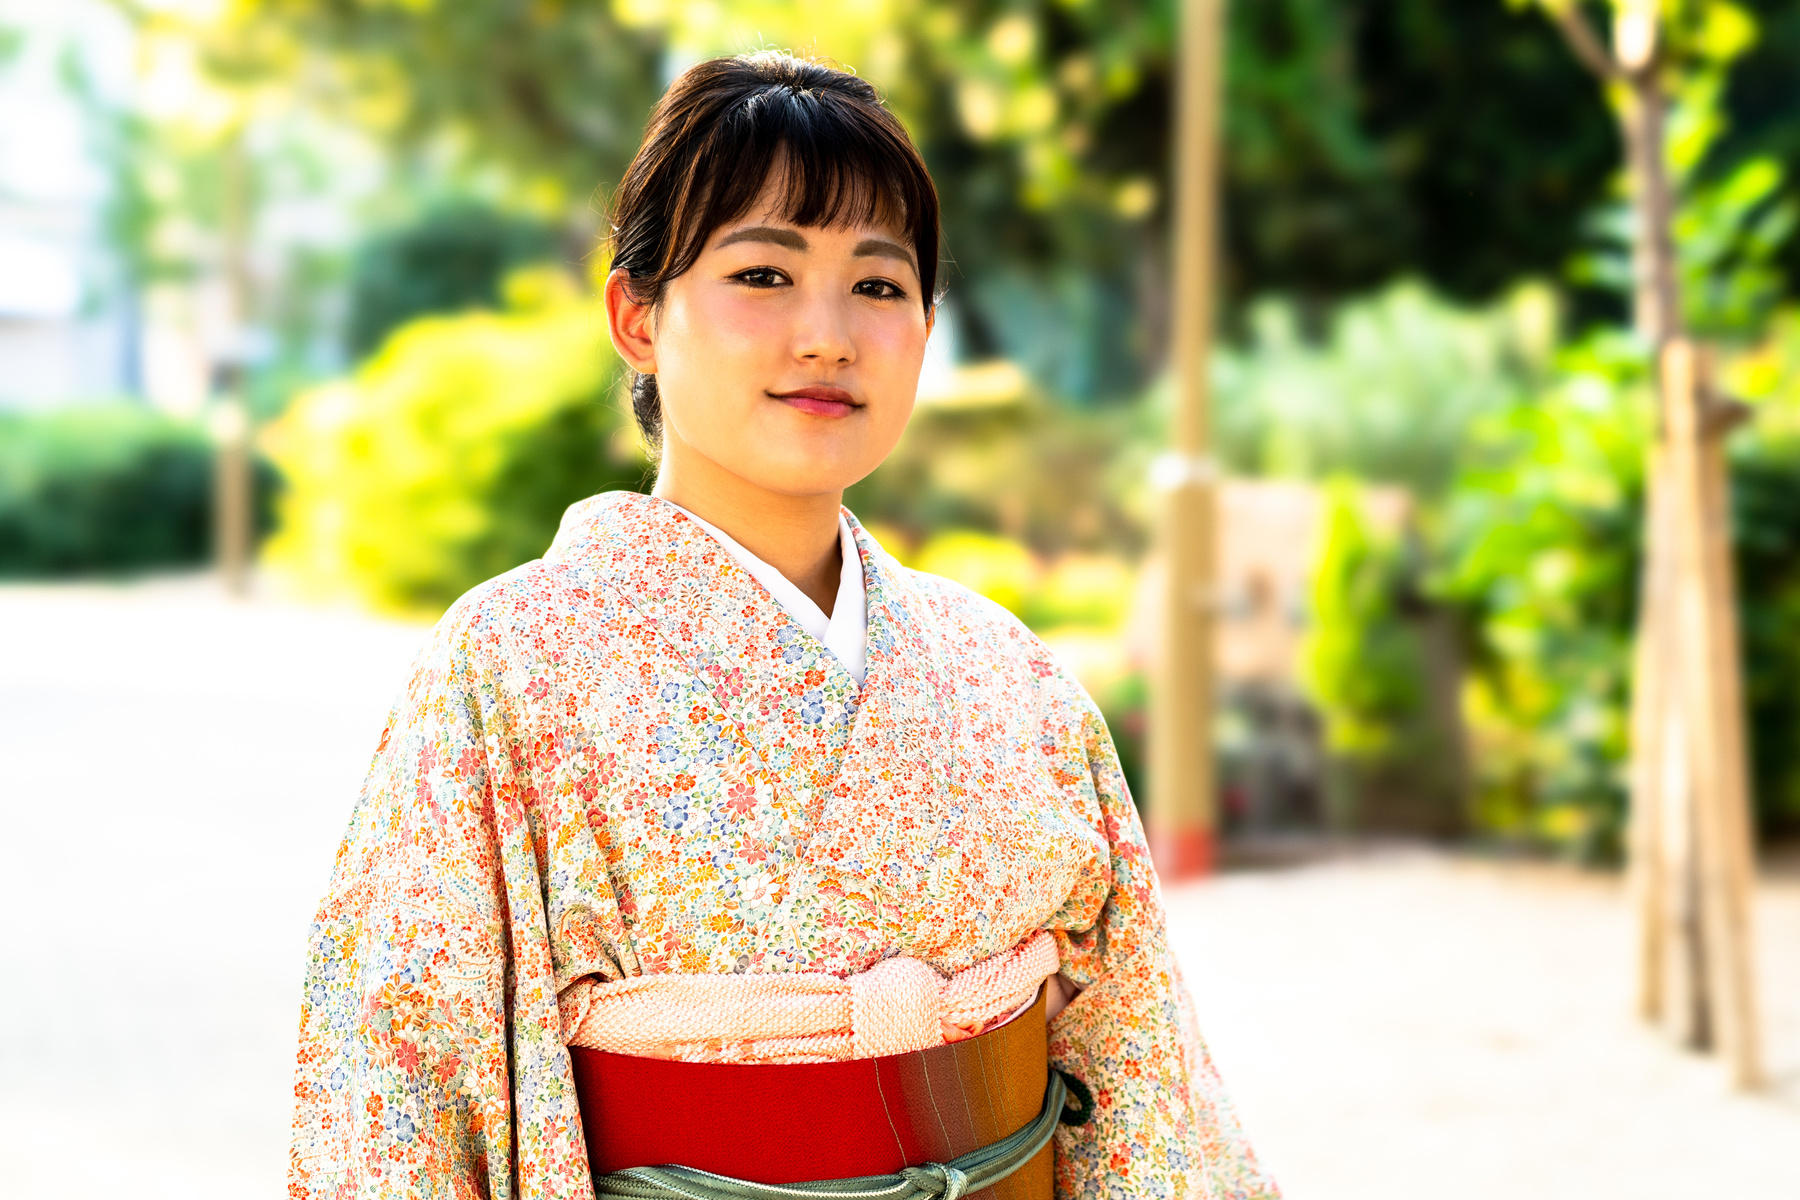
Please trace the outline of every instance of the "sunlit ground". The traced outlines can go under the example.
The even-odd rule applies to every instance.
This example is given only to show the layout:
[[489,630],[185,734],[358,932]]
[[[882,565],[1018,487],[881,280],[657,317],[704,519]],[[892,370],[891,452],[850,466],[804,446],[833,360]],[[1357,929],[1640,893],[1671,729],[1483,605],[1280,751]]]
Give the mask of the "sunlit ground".
[[[0,587],[0,1194],[23,1197],[276,1197],[283,1194],[289,1071],[304,928],[389,702],[423,633],[420,628],[270,602],[228,603],[201,579],[126,586]],[[1758,912],[1773,1089],[1754,1099],[1730,1095],[1715,1063],[1680,1053],[1629,1019],[1628,924],[1617,881],[1539,867],[1497,867],[1415,852],[1384,852],[1296,870],[1237,874],[1168,892],[1175,936],[1212,1043],[1254,1140],[1293,1200],[1782,1198],[1800,1194],[1800,884],[1766,885]]]

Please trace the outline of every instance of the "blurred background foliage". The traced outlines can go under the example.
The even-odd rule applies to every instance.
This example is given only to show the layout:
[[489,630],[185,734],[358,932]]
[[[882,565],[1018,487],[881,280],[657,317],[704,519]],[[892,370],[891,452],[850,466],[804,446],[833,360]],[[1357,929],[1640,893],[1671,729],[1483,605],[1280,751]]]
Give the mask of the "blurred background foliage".
[[402,326],[350,376],[303,393],[268,433],[267,446],[288,484],[269,557],[318,592],[349,591],[382,608],[438,614],[469,586],[541,555],[571,499],[644,484],[649,465],[611,396],[620,372],[605,343],[604,318],[561,271],[541,268],[516,271],[503,282],[504,309],[420,318]]
[[544,222],[465,202],[430,210],[411,223],[369,235],[356,250],[349,282],[349,300],[344,339],[349,354],[360,359],[380,347],[391,332],[415,318],[429,314],[499,307],[503,280],[511,270],[552,258],[556,232]]
[[[194,426],[128,403],[81,407],[34,417],[0,411],[0,577],[32,577],[122,573],[149,567],[200,565],[209,557],[213,454],[207,438]],[[265,468],[261,478],[261,525],[269,527],[269,498],[275,482]]]
[[[458,4],[242,0],[214,7],[125,0],[144,84],[124,101],[69,64],[108,183],[106,231],[121,266],[116,291],[154,314],[167,295],[204,295],[238,250],[247,255],[255,349],[248,381],[283,488],[268,560],[310,588],[426,613],[542,550],[571,499],[649,480],[592,299],[605,203],[666,80],[701,56],[770,46],[829,55],[877,83],[920,143],[943,193],[950,296],[925,400],[896,456],[847,499],[904,560],[982,589],[1046,635],[1099,697],[1136,775],[1147,622],[1135,582],[1151,540],[1150,465],[1164,436],[1174,0],[531,0],[462,0]],[[1629,331],[1628,229],[1615,112],[1537,7],[1500,0],[1263,0],[1230,4],[1225,66],[1221,347],[1213,365],[1219,458],[1232,476],[1305,480],[1318,494],[1294,684],[1322,727],[1327,822],[1475,834],[1603,859],[1618,852],[1643,453],[1653,429],[1645,350]],[[1757,407],[1734,447],[1734,499],[1759,814],[1770,834],[1800,830],[1800,254],[1794,182],[1800,169],[1800,14],[1776,0],[1694,0],[1670,130],[1687,316],[1718,343],[1728,388]],[[118,409],[4,418],[0,569],[12,574],[196,562],[204,552],[206,445],[195,424]],[[1374,516],[1378,489],[1405,494],[1402,519]],[[1220,737],[1255,724],[1251,707],[1227,707]],[[105,507],[119,486],[139,498],[123,516]]]

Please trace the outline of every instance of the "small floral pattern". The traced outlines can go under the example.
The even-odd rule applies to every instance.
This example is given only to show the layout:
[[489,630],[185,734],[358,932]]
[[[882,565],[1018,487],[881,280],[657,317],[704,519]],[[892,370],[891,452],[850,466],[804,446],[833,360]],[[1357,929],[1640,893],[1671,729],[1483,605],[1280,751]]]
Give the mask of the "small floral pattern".
[[1273,1198],[1222,1094],[1168,946],[1154,872],[1109,736],[1092,702],[1038,641],[1004,610],[954,584],[899,567],[853,519],[868,595],[869,668],[863,688],[708,535],[671,504],[615,492],[574,505],[547,556],[471,591],[439,623],[386,727],[311,933],[296,1073],[290,1192],[294,1197],[591,1197],[592,1190],[556,999],[574,980],[669,972],[858,972],[895,953],[919,957],[949,974],[1013,945],[1039,927],[1056,934],[1064,973],[1085,988],[1051,1027],[1052,1060],[1090,1084],[1096,1118],[1057,1134],[1058,1196]]

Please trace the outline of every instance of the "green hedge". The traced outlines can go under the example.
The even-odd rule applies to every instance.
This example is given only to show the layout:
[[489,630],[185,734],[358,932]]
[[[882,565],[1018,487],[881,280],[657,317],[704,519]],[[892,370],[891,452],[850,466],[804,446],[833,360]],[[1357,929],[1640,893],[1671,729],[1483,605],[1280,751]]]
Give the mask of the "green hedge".
[[202,430],[136,405],[119,403],[28,414],[0,413],[0,577],[49,577],[185,566],[203,562],[209,553],[212,450]]
[[353,594],[383,609],[435,614],[480,582],[545,553],[567,505],[597,492],[644,487],[649,468],[617,400],[619,362],[607,342],[604,317],[557,268],[516,272],[503,288],[508,310],[420,318],[397,329],[351,376],[302,393],[265,438],[286,480],[279,530],[269,546],[269,559],[309,592]]

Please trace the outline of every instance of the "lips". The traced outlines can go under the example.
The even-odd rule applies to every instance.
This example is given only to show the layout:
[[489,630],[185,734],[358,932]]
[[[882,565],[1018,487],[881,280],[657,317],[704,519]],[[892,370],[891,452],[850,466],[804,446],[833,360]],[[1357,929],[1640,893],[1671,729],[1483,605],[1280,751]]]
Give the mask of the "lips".
[[769,393],[772,397],[802,412],[812,415],[826,417],[846,417],[860,407],[850,392],[841,388],[825,386],[810,386],[783,393]]

